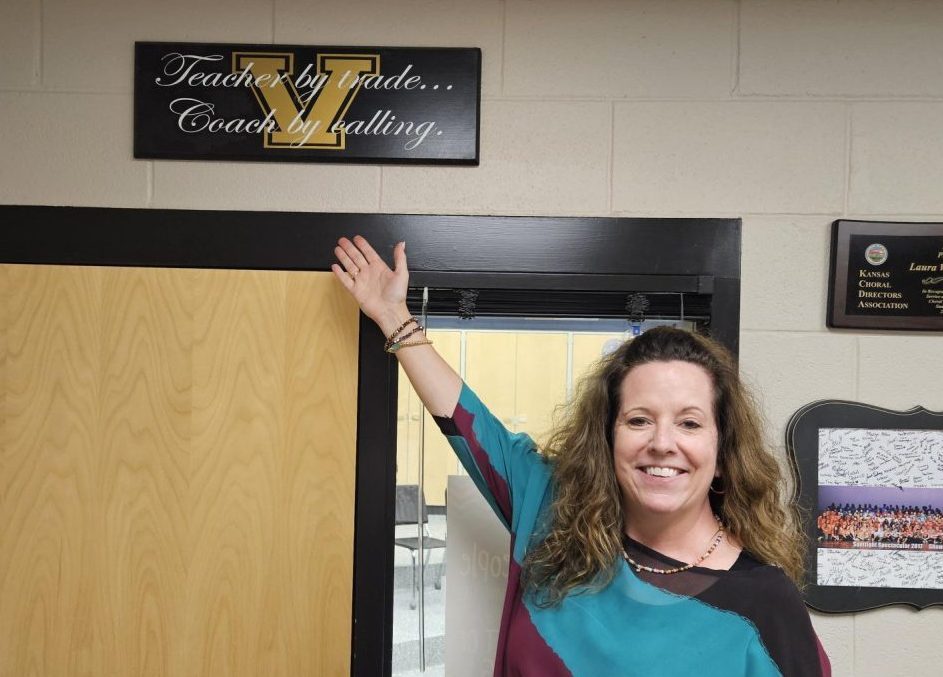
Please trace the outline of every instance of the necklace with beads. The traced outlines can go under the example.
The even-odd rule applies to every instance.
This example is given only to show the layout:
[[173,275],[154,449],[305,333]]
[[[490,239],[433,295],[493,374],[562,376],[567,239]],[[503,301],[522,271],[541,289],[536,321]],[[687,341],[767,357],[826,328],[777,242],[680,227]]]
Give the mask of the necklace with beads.
[[633,567],[637,572],[644,571],[657,574],[676,574],[690,569],[696,566],[702,562],[712,554],[723,540],[725,531],[722,523],[718,516],[714,515],[719,527],[713,538],[710,546],[707,551],[693,562],[679,567],[663,569],[642,565],[631,558],[623,545],[622,552],[623,556],[629,565]]

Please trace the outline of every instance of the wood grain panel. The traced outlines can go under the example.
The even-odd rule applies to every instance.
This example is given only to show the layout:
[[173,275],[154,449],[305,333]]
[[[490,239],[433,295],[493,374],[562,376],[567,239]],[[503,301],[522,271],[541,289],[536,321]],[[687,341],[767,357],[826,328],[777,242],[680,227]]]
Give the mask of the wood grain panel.
[[328,273],[1,266],[0,275],[0,557],[0,675],[196,675],[345,675],[349,673],[353,530],[357,348],[357,311]]
[[515,418],[515,432],[527,432],[540,445],[544,443],[551,428],[555,407],[566,400],[567,360],[567,335],[562,333],[530,332],[520,332],[517,339]]
[[151,269],[105,268],[99,271],[102,281],[100,304],[100,351],[99,439],[97,448],[87,450],[87,463],[94,463],[97,486],[97,558],[88,575],[98,589],[92,616],[104,625],[99,659],[103,674],[148,675],[182,674],[185,667],[180,649],[185,641],[183,612],[190,553],[189,543],[190,515],[187,500],[190,477],[194,282],[200,272]]
[[6,266],[6,395],[3,425],[4,453],[0,523],[0,662],[4,677],[23,677],[68,674],[94,674],[101,665],[102,621],[94,616],[97,589],[88,573],[101,557],[97,537],[101,525],[96,470],[98,458],[90,458],[87,450],[97,448],[100,386],[100,331],[98,307],[102,277],[99,270],[74,268],[47,275],[25,266]]
[[283,467],[285,473],[284,576],[281,580],[281,606],[291,613],[279,613],[279,624],[286,639],[283,654],[289,659],[284,672],[258,671],[254,674],[349,676],[350,663],[356,457],[358,330],[359,310],[331,273],[290,273],[288,287],[288,405],[286,409],[288,449]]
[[284,390],[285,275],[267,272],[221,271],[214,275],[200,276],[194,322],[191,487],[187,500],[190,523],[191,560],[186,592],[185,635],[194,645],[188,650],[187,667],[199,674],[242,674],[260,655],[261,616],[272,566],[274,515],[279,456],[285,445],[281,396]]

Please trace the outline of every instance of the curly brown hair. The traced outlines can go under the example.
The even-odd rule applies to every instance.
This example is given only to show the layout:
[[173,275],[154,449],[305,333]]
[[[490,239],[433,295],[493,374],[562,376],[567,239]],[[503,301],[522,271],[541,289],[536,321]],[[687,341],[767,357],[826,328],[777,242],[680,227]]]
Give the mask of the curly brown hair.
[[761,561],[781,567],[797,584],[801,583],[806,545],[794,499],[785,502],[786,484],[780,465],[765,443],[760,419],[755,403],[739,377],[736,362],[727,349],[712,339],[680,329],[659,326],[621,345],[616,351],[598,361],[581,381],[574,398],[560,409],[561,417],[542,451],[551,464],[556,486],[547,536],[530,550],[523,563],[523,583],[540,606],[556,606],[570,591],[601,589],[612,579],[622,546],[623,518],[621,495],[615,473],[612,442],[617,413],[620,408],[620,387],[627,374],[637,366],[652,362],[682,361],[699,365],[711,375],[714,389],[714,413],[718,434],[718,464],[724,484],[723,494],[710,494],[711,507],[742,546]]

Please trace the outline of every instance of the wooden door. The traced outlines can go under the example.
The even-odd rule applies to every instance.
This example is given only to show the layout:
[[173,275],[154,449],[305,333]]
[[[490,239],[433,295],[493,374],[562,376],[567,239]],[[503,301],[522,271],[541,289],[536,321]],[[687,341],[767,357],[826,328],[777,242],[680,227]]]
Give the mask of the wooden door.
[[0,677],[71,675],[205,677],[349,675],[350,649],[357,383],[357,310],[328,273],[144,269],[1,265],[0,280]]

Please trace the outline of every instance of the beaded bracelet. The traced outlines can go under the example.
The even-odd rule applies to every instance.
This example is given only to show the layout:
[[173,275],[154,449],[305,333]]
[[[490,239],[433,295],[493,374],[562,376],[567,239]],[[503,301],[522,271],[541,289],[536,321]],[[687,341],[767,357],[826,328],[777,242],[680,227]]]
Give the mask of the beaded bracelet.
[[412,316],[390,334],[387,338],[383,349],[389,352],[391,347],[397,339],[397,335],[401,333],[406,327],[412,323],[416,323],[416,325],[421,327],[418,317]]
[[395,345],[403,342],[419,332],[423,332],[424,328],[421,324],[417,324],[416,328],[409,332],[404,335],[398,337],[391,345]]
[[396,342],[387,352],[391,353],[395,353],[402,348],[407,347],[422,345],[429,345],[433,344],[433,340],[425,339],[408,342]]
[[[424,337],[413,341],[408,341],[409,338],[420,332],[426,331],[417,317],[412,316],[393,332],[390,335],[387,339],[384,348],[387,353],[396,353],[400,348],[421,345],[430,345],[434,342]],[[404,335],[400,335],[411,323],[415,323],[416,327]]]

